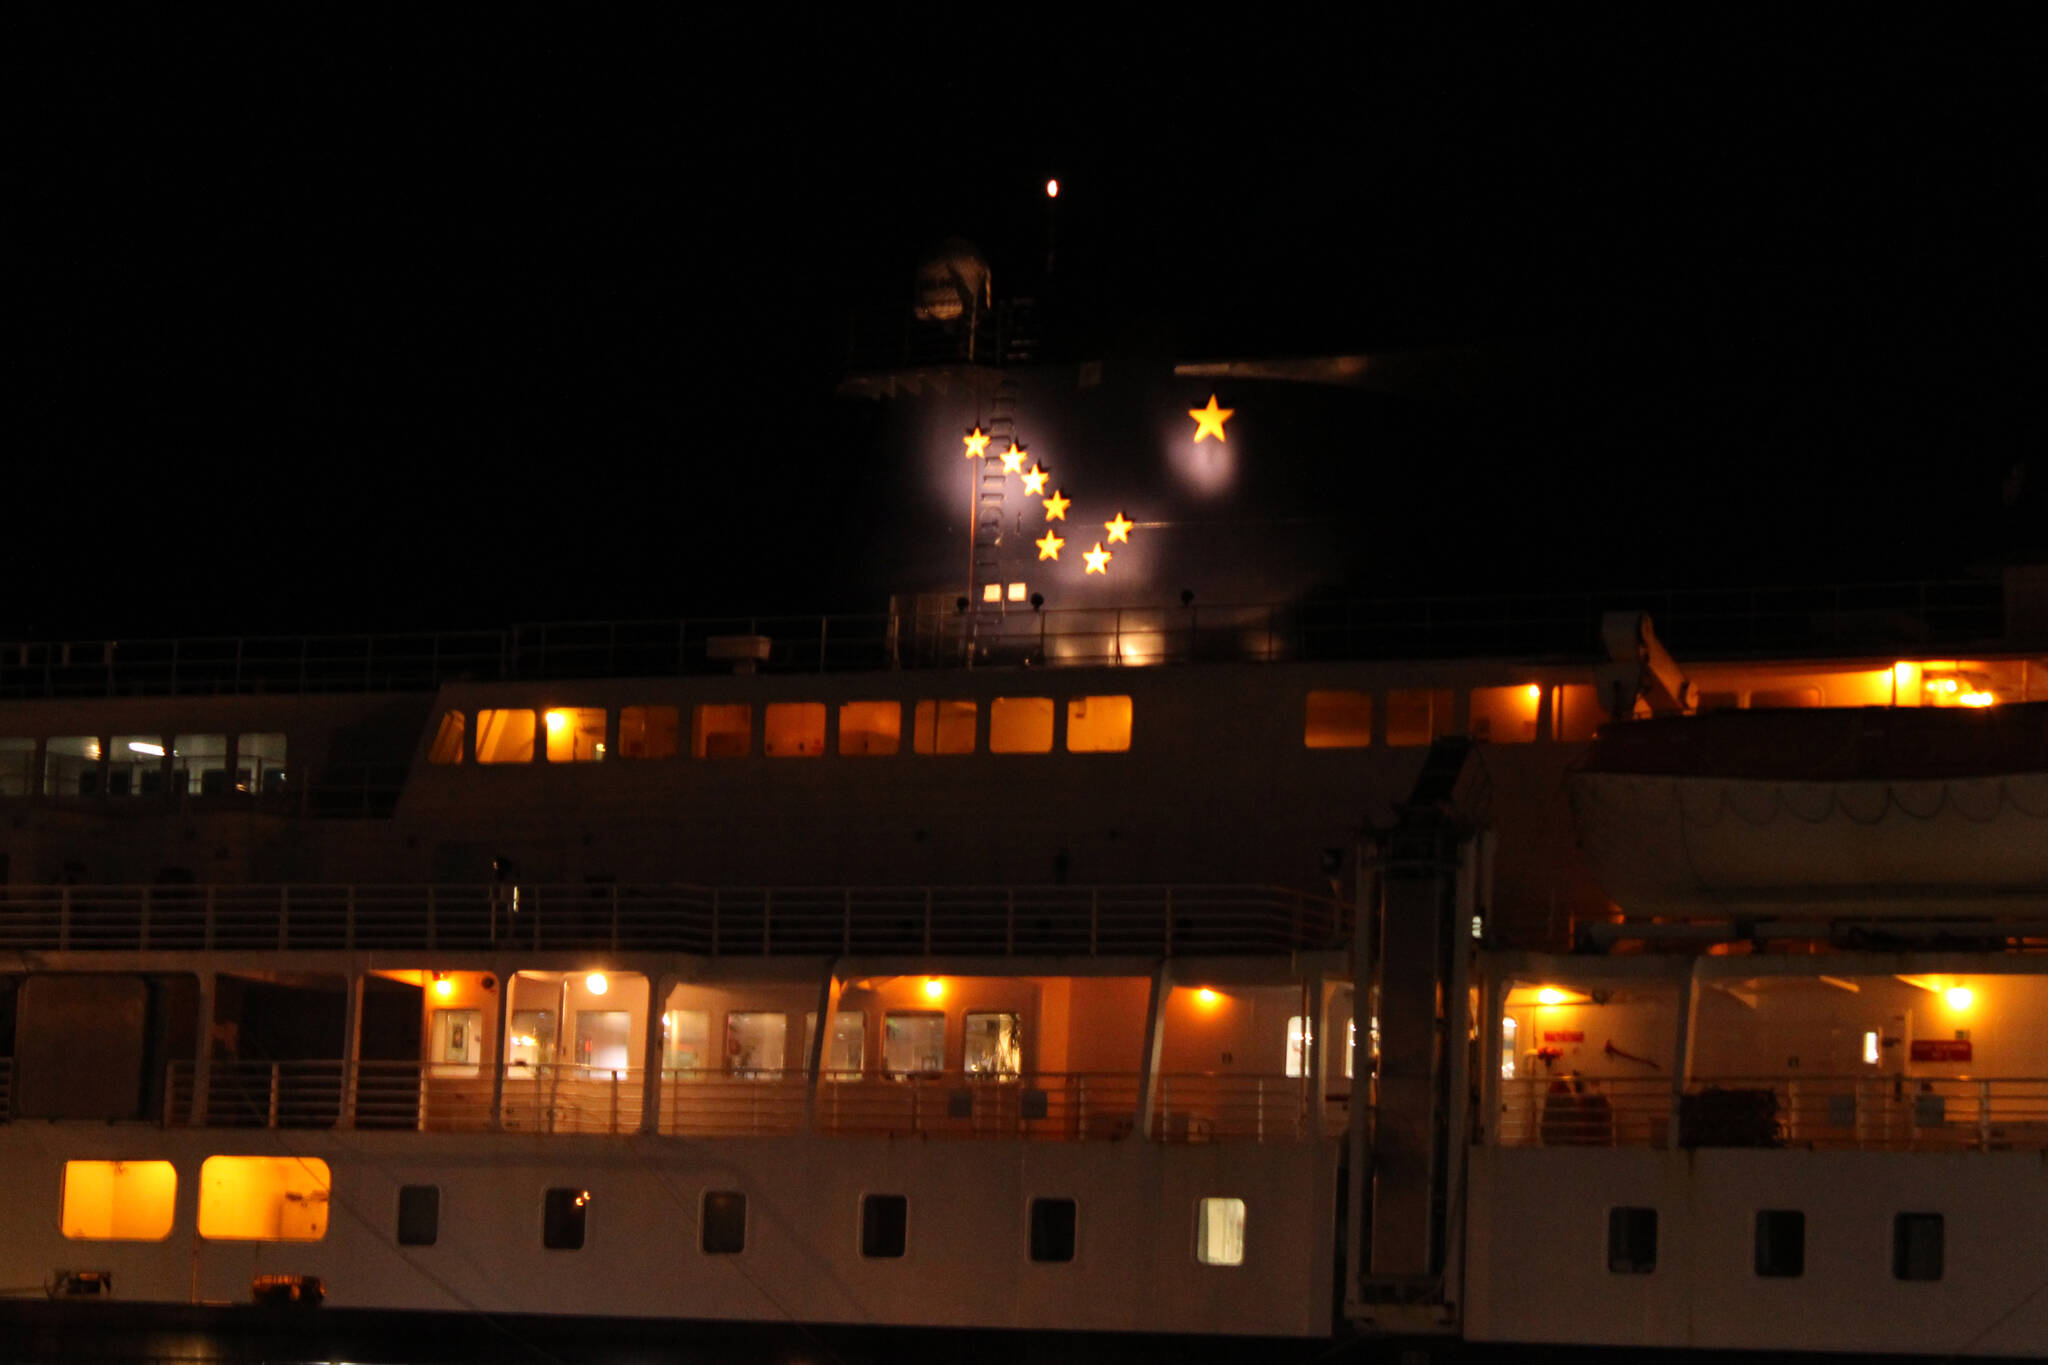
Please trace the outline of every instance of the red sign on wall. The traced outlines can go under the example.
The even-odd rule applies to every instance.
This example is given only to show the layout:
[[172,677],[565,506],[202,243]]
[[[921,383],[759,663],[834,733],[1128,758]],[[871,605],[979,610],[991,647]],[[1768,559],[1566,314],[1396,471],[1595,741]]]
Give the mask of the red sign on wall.
[[1544,1044],[1569,1043],[1583,1043],[1585,1036],[1583,1030],[1544,1030],[1541,1036]]
[[1968,1040],[1916,1040],[1911,1043],[1910,1053],[1912,1062],[1968,1062],[1972,1060],[1972,1042]]

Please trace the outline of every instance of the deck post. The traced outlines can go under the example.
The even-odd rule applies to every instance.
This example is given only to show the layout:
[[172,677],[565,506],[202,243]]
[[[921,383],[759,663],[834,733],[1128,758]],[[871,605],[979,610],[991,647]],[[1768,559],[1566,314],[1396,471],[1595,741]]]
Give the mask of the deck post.
[[835,1004],[837,959],[830,962],[819,984],[816,1005],[816,1025],[807,1043],[804,1067],[805,1090],[804,1094],[803,1131],[810,1132],[815,1130],[816,1103],[822,1076],[822,1057],[827,1037],[832,1028],[832,1011]]
[[351,971],[345,979],[345,1011],[343,1037],[343,1056],[337,1128],[350,1129],[355,1126],[359,1087],[360,1055],[365,978],[361,972]]
[[1319,1143],[1325,1135],[1325,1108],[1324,1055],[1330,1041],[1326,1036],[1327,980],[1319,970],[1315,977],[1303,982],[1305,1077],[1308,1102],[1306,1121],[1308,1138]]
[[517,972],[504,973],[500,981],[492,1046],[490,1107],[487,1122],[492,1131],[503,1130],[502,1112],[507,1061],[512,1000]]
[[1676,1151],[1680,1146],[1682,1106],[1686,1091],[1692,1046],[1692,1037],[1697,1027],[1700,959],[1695,959],[1689,971],[1680,981],[1676,1015],[1677,1023],[1671,1077],[1670,1115],[1667,1126],[1665,1148]]
[[1172,964],[1170,959],[1161,959],[1155,969],[1150,985],[1144,1051],[1140,1060],[1138,1126],[1141,1139],[1151,1139],[1156,1118],[1159,1071],[1163,1054],[1163,1039],[1166,1011],[1172,985]]
[[192,1092],[188,1112],[188,1124],[196,1128],[205,1126],[207,1121],[207,1100],[210,1087],[212,1038],[216,988],[216,974],[209,971],[198,972],[198,995],[195,1012],[197,1024],[196,1046],[192,1071]]
[[675,979],[673,974],[663,973],[648,977],[649,994],[643,1040],[643,1068],[640,1115],[638,1133],[652,1135],[659,1132],[659,1111],[663,1074],[662,1024],[666,1014],[665,1006]]

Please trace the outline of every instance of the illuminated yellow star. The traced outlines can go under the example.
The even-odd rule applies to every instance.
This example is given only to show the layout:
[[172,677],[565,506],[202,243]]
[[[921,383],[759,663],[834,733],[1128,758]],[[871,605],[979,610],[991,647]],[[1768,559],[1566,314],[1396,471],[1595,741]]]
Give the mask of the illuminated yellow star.
[[983,458],[991,438],[988,434],[983,432],[977,424],[964,438],[966,449],[966,458]]
[[1036,496],[1043,496],[1045,483],[1050,475],[1035,463],[1030,471],[1022,475],[1023,486],[1026,493]]
[[1058,561],[1059,553],[1066,541],[1049,530],[1044,537],[1035,542],[1039,552],[1039,559]]
[[1108,534],[1108,543],[1129,543],[1128,538],[1129,531],[1136,525],[1124,516],[1123,512],[1119,511],[1114,520],[1104,524]]
[[1044,499],[1046,521],[1060,520],[1064,522],[1071,500],[1066,498],[1062,491],[1056,490],[1051,497]]
[[1216,396],[1212,393],[1205,409],[1188,409],[1188,414],[1197,421],[1198,425],[1194,440],[1198,444],[1205,436],[1212,435],[1221,443],[1225,441],[1224,422],[1234,414],[1234,409],[1219,408]]
[[1008,450],[1001,454],[1004,474],[1016,473],[1022,474],[1022,463],[1026,454],[1026,448],[1012,441]]
[[1104,549],[1102,543],[1098,542],[1092,550],[1084,553],[1086,564],[1085,574],[1106,574],[1106,564],[1113,557],[1112,553]]

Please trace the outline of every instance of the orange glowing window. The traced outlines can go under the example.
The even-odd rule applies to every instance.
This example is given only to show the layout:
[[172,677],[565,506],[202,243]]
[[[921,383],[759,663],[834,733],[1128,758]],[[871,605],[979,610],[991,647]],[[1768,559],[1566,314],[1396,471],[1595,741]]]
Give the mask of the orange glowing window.
[[843,755],[889,755],[897,753],[900,747],[902,718],[902,704],[892,701],[857,701],[840,704],[838,752]]
[[1307,695],[1304,743],[1308,748],[1351,748],[1366,747],[1370,744],[1372,721],[1372,699],[1369,693],[1353,690],[1312,690]]
[[619,756],[623,759],[663,759],[675,757],[679,750],[679,709],[672,706],[630,706],[620,709]]
[[767,704],[764,717],[764,752],[768,757],[821,756],[825,750],[826,710],[822,702],[788,702]]
[[1537,738],[1537,721],[1540,704],[1540,688],[1527,683],[1512,686],[1476,688],[1470,693],[1470,734],[1474,739],[1500,743],[1530,742]]
[[1051,751],[1054,711],[1052,699],[1045,697],[998,697],[990,705],[989,750],[994,753],[1045,753]]
[[458,710],[450,710],[443,713],[429,752],[429,762],[435,764],[455,764],[463,761],[464,754],[465,718],[464,713]]
[[318,1158],[283,1156],[212,1156],[201,1167],[198,1218],[199,1236],[213,1240],[320,1241],[327,1232],[331,1179],[328,1165]]
[[546,758],[549,763],[562,763],[602,761],[606,756],[606,711],[601,708],[552,708],[545,712]]
[[974,752],[978,710],[975,700],[924,700],[917,702],[914,714],[913,749],[917,754],[970,754]]
[[1448,689],[1391,691],[1387,695],[1387,744],[1395,747],[1427,745],[1450,733],[1453,720],[1453,695]]
[[746,756],[750,751],[751,706],[745,703],[699,704],[693,712],[692,753],[695,758],[733,758]]
[[67,1161],[64,1169],[60,1223],[63,1236],[72,1239],[145,1241],[162,1241],[172,1230],[177,1179],[173,1164],[165,1160],[143,1161]]
[[533,761],[536,726],[535,712],[527,709],[482,710],[478,713],[476,747],[478,763],[523,763]]
[[1067,705],[1067,749],[1071,752],[1125,752],[1130,746],[1133,712],[1131,696],[1126,695],[1103,695],[1071,698]]

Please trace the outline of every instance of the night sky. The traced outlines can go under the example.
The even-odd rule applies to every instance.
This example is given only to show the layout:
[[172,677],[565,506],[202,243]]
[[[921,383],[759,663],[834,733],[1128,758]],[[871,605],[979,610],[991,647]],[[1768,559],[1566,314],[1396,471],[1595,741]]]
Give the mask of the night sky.
[[[1174,359],[1449,348],[1458,358],[1429,392],[1372,395],[1301,481],[1372,543],[1341,588],[1364,593],[1949,576],[2048,553],[2048,466],[2041,413],[2044,214],[2042,42],[2018,12],[1873,29],[1867,13],[1701,29],[1569,30],[1524,14],[1509,27],[1413,28],[1377,21],[1281,33],[1182,13],[1148,34],[1060,33],[1024,9],[948,24],[737,25],[714,16],[664,28],[504,10],[93,14],[60,7],[10,25],[25,84],[10,161],[11,385],[0,638],[379,629],[721,612],[882,608],[891,584],[859,581],[863,537],[907,534],[875,405],[833,398],[854,316],[903,307],[920,253],[956,233],[980,244],[1002,293],[1040,296],[1059,359]],[[1056,273],[1044,269],[1047,175],[1059,176]]]

